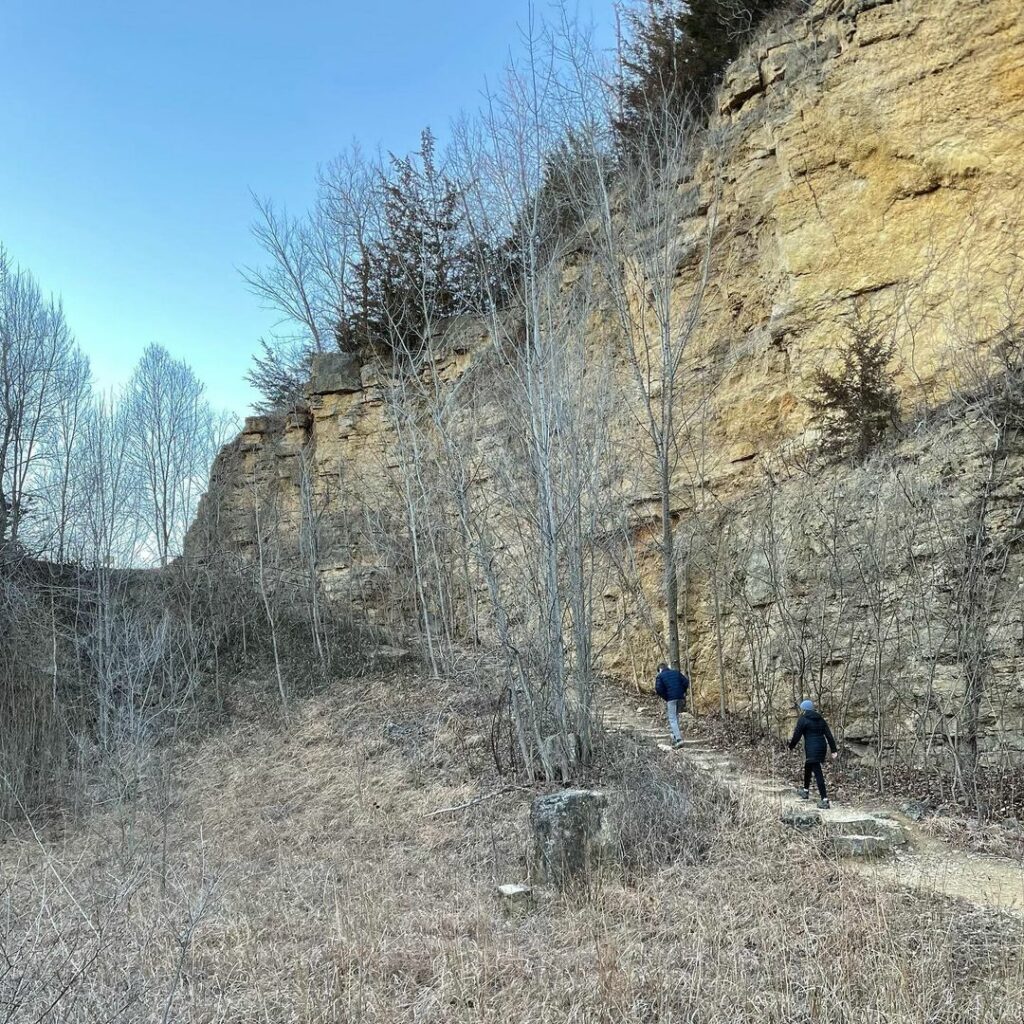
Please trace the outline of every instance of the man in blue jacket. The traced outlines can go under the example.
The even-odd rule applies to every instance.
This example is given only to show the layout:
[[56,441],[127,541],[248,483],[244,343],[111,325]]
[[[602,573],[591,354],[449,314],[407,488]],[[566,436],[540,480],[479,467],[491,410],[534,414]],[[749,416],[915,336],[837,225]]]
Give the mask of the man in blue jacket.
[[688,677],[677,669],[668,667],[666,663],[660,663],[655,683],[655,691],[666,703],[668,721],[675,748],[683,745],[678,715],[680,710],[685,710],[686,695],[690,684]]
[[788,746],[792,751],[802,738],[805,746],[805,760],[803,786],[799,793],[803,799],[808,799],[811,776],[815,779],[820,797],[820,806],[825,809],[830,806],[821,764],[826,760],[827,750],[831,750],[832,760],[838,758],[837,745],[826,720],[815,708],[813,701],[805,700],[798,705],[801,713]]

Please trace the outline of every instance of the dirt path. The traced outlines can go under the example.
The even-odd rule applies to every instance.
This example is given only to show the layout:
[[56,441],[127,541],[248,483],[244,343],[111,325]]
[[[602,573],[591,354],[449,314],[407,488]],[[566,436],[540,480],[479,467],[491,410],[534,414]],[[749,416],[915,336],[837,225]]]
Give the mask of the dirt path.
[[979,904],[1024,914],[1024,866],[996,856],[958,851],[932,836],[900,812],[887,807],[844,804],[820,811],[814,802],[802,801],[790,781],[752,773],[700,739],[687,739],[680,750],[672,750],[660,706],[651,702],[638,706],[624,695],[606,695],[602,708],[604,726],[613,732],[623,732],[660,747],[666,757],[686,757],[699,769],[714,773],[743,799],[756,799],[772,805],[783,819],[811,828],[820,823],[837,840],[848,854],[877,842],[885,851],[878,856],[843,856],[840,861],[845,867],[889,885],[903,886],[965,899]]

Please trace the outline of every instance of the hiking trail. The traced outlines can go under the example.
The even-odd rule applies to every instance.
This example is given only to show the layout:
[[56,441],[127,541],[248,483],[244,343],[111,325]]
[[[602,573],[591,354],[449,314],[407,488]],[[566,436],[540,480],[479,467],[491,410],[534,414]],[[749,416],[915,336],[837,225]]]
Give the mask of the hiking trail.
[[829,809],[818,809],[817,799],[802,800],[797,793],[795,779],[801,763],[795,753],[789,770],[771,776],[753,773],[701,738],[687,738],[685,724],[689,716],[681,716],[684,738],[682,748],[672,749],[661,703],[648,700],[638,705],[639,697],[605,694],[602,703],[602,721],[605,728],[656,745],[666,758],[683,758],[698,770],[710,772],[742,800],[761,800],[777,812],[781,821],[801,831],[824,830],[842,866],[885,883],[959,898],[981,905],[1024,914],[1024,866],[1005,858],[955,849],[929,833],[903,813],[883,805],[835,804]]

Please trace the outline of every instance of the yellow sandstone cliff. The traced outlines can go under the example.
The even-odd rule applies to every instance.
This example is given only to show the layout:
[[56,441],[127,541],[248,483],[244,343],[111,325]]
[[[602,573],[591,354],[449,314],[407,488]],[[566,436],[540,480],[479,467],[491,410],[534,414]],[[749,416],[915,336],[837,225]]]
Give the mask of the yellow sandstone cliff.
[[[902,441],[892,463],[872,472],[840,467],[805,473],[800,453],[812,438],[807,397],[814,371],[832,365],[852,315],[882,326],[897,341],[906,411],[941,408],[952,383],[1006,324],[1024,283],[1024,20],[1019,0],[819,0],[805,13],[762,33],[724,79],[710,150],[696,184],[716,215],[710,293],[682,380],[706,398],[700,463],[681,466],[673,497],[687,570],[683,574],[686,643],[703,700],[717,702],[720,681],[731,704],[761,715],[810,690],[843,699],[847,737],[880,747],[903,732],[949,741],[964,718],[964,654],[932,626],[945,620],[959,535],[992,472],[983,423],[951,411],[935,428]],[[395,468],[394,442],[374,372],[341,355],[318,358],[306,408],[286,416],[253,416],[220,457],[188,547],[196,553],[210,534],[244,552],[252,546],[254,494],[273,495],[273,514],[296,531],[304,503],[334,517],[333,539],[314,554],[326,591],[379,619],[388,613],[374,599],[385,556],[368,548],[350,511],[369,492],[381,493]],[[991,638],[981,726],[991,751],[1024,748],[1024,696],[1017,680],[1024,660],[1014,517],[1023,499],[1011,482],[1021,465],[1012,454],[1000,466],[1002,490],[983,506],[1004,563],[992,598],[1002,611]],[[657,644],[624,586],[603,594],[607,671],[625,680],[645,678]],[[638,535],[636,584],[658,608],[658,556],[645,540],[654,494],[636,482],[622,501],[633,510]],[[469,321],[452,330],[435,372],[457,379],[487,345],[486,330]],[[915,565],[874,562],[882,595],[872,609],[863,553],[884,549],[888,535],[906,537]],[[926,608],[927,632],[897,609]],[[684,306],[694,282],[681,274],[677,301]],[[679,230],[700,234],[706,211]],[[860,580],[864,591],[847,593],[843,579]],[[905,681],[898,693],[886,679]]]

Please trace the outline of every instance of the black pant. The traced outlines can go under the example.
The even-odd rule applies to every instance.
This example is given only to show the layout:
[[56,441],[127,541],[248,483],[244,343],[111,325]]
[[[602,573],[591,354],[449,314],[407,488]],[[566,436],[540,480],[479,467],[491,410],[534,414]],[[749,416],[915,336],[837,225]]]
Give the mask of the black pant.
[[804,768],[804,789],[809,789],[810,785],[810,781],[813,774],[821,799],[826,799],[827,795],[826,786],[822,769],[822,764],[819,760],[815,762],[806,762]]

